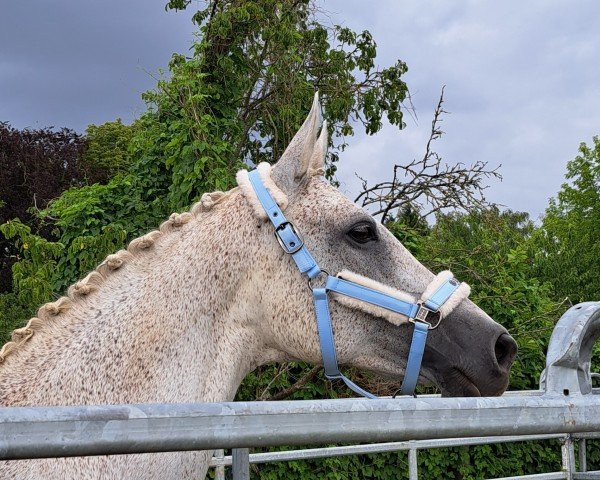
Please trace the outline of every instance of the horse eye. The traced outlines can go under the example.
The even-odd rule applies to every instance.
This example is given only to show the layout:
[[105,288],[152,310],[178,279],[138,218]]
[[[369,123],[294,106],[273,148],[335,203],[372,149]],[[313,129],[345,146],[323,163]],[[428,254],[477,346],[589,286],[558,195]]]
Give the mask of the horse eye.
[[378,239],[375,227],[370,223],[365,222],[354,225],[346,234],[354,241],[361,244],[365,244],[372,241],[377,241]]

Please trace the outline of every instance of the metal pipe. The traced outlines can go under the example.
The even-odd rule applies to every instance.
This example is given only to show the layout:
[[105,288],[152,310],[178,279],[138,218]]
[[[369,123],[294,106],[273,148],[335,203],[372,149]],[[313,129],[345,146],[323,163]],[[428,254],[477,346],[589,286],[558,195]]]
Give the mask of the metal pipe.
[[597,471],[590,471],[583,473],[575,473],[574,478],[574,480],[599,480],[600,478],[600,470],[595,470]]
[[532,475],[514,476],[506,477],[491,479],[492,480],[564,480],[566,477],[564,472],[550,472],[552,473],[530,474]]
[[223,462],[224,456],[224,449],[215,450],[214,457],[219,463],[215,467],[215,480],[225,480],[225,467]]
[[418,468],[417,449],[411,447],[408,451],[409,476],[409,480],[418,480]]
[[570,436],[571,435],[567,435],[562,444],[561,449],[561,459],[563,471],[565,472],[565,476],[566,480],[573,480],[573,476],[576,470],[575,465],[574,444]]
[[598,431],[591,431],[587,432],[573,433],[573,437],[579,439],[596,439],[600,438],[600,430]]
[[600,430],[600,404],[593,395],[577,396],[542,395],[471,398],[412,398],[377,400],[349,399],[311,401],[251,402],[104,406],[0,408],[0,459],[13,459],[176,451],[307,444],[317,441],[325,443],[372,442],[464,437],[486,434],[490,436],[587,432]]
[[582,438],[578,439],[578,443],[579,471],[582,472],[587,472],[586,440],[585,438]]
[[[544,440],[566,438],[564,434],[546,435],[508,436],[494,437],[478,437],[397,442],[393,442],[333,447],[329,447],[257,453],[250,454],[250,463],[258,464],[282,461],[304,460],[342,456],[379,453],[408,450],[412,448],[418,450],[464,446]],[[211,461],[210,466],[214,467],[231,465],[232,461],[231,455],[220,458],[215,457]]]
[[249,448],[237,448],[232,450],[232,468],[233,480],[250,480],[249,459]]

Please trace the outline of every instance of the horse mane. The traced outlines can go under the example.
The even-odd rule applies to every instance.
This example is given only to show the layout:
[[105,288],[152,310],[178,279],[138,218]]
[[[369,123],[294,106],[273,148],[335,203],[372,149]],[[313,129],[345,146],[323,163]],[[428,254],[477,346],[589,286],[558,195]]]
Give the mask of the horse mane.
[[[174,213],[159,228],[131,241],[127,248],[109,256],[94,270],[83,279],[70,286],[67,290],[67,295],[40,307],[36,316],[30,319],[24,327],[14,330],[9,341],[0,350],[0,365],[5,362],[6,358],[24,344],[46,324],[61,314],[68,311],[85,297],[98,290],[112,273],[137,257],[145,251],[149,251],[160,238],[184,225],[201,213],[208,211],[240,189],[259,218],[264,214],[262,208],[258,208],[253,199],[254,195],[249,193],[247,176],[242,173],[237,176],[239,186],[226,192],[218,191],[203,194],[199,202],[195,203],[189,211],[180,214]],[[296,153],[300,155],[301,163],[306,165],[308,176],[323,175],[324,171],[322,167],[312,168],[314,157],[324,160],[326,154],[328,142],[326,121],[321,125],[321,109],[318,92],[314,96],[312,107],[306,120],[289,145],[280,160],[296,158]],[[259,164],[257,168],[267,187],[282,207],[287,203],[287,197],[270,178],[270,164]],[[318,129],[321,128],[321,135],[317,138]],[[322,161],[318,162],[322,166]]]
[[232,195],[239,188],[237,187],[226,192],[218,191],[203,194],[200,201],[194,204],[189,211],[180,214],[176,213],[171,214],[168,220],[164,221],[159,228],[131,241],[127,247],[113,254],[108,255],[104,261],[84,278],[69,287],[66,295],[53,302],[46,303],[39,308],[36,316],[30,319],[24,327],[16,329],[12,332],[10,340],[0,349],[0,366],[9,355],[17,350],[22,346],[36,333],[42,330],[45,325],[63,313],[68,311],[85,297],[98,290],[112,273],[142,254],[150,250],[158,240],[168,234],[177,230],[192,219],[198,217],[201,213],[209,211],[216,205]]

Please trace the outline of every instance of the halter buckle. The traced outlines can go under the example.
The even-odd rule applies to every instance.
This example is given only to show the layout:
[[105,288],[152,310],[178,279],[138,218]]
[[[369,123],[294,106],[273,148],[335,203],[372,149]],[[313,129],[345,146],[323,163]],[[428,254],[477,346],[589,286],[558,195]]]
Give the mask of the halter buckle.
[[293,224],[287,221],[282,223],[276,228],[274,232],[279,244],[284,251],[289,254],[297,253],[304,245],[303,239],[301,237],[296,231]]
[[425,323],[429,323],[426,319],[430,312],[432,311],[420,304],[417,312],[414,318],[415,321],[419,321]]
[[441,314],[438,322],[434,325],[426,319],[430,313],[437,313],[437,312],[429,309],[422,304],[424,303],[418,303],[419,307],[416,313],[413,318],[409,318],[409,322],[413,323],[418,322],[424,323],[428,325],[428,329],[431,330],[436,329],[440,325],[441,321]]

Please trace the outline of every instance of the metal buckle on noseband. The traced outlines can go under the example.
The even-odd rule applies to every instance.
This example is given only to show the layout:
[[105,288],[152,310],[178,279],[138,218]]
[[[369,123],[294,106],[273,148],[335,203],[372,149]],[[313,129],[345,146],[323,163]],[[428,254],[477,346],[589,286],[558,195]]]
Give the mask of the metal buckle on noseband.
[[418,302],[419,308],[413,318],[409,318],[409,322],[413,323],[420,322],[428,325],[428,330],[432,330],[438,328],[441,322],[442,318],[441,314],[439,314],[439,319],[435,325],[434,325],[426,319],[430,314],[439,313],[439,311],[435,311],[428,308],[423,305],[423,302]]

